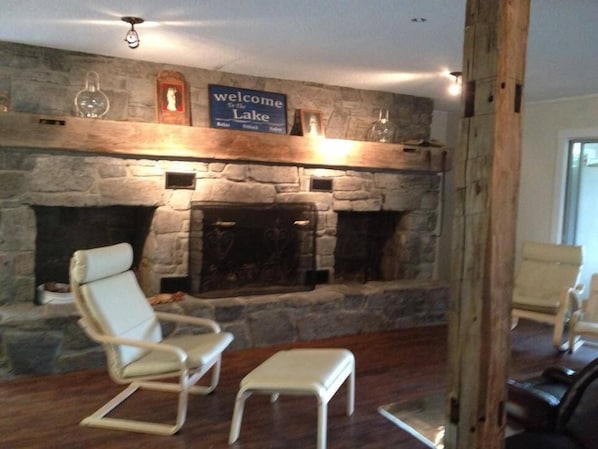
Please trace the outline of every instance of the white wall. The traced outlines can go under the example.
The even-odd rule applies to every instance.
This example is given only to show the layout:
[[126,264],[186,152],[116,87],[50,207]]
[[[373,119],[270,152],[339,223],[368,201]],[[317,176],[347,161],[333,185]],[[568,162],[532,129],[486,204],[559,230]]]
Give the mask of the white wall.
[[[574,138],[598,138],[598,95],[525,105],[523,121],[521,175],[519,197],[518,211],[516,255],[518,261],[522,241],[529,240],[552,242],[560,242],[560,235],[562,228],[563,200],[566,171],[566,156],[568,140]],[[446,175],[443,221],[438,248],[437,278],[443,280],[450,280],[453,204],[454,192],[453,170]],[[442,141],[452,148],[456,148],[458,136],[459,114],[435,111],[433,117],[431,137]]]
[[518,211],[517,240],[518,253],[523,240],[531,240],[560,243],[560,235],[562,228],[562,210],[566,171],[566,157],[568,140],[572,138],[598,138],[598,95],[571,99],[525,105],[523,125],[523,139],[521,177]]

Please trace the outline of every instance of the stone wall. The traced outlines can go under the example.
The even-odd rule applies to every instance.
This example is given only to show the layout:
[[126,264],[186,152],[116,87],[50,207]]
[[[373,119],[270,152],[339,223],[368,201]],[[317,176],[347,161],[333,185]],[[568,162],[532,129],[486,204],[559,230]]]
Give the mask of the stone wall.
[[333,138],[363,140],[370,125],[377,119],[379,108],[388,108],[391,121],[397,125],[398,130],[395,141],[429,138],[432,119],[433,103],[432,99],[375,91],[360,90],[312,83],[249,76],[182,66],[145,62],[4,42],[0,42],[0,91],[9,93],[11,111],[63,115],[74,115],[74,98],[79,91],[84,88],[86,73],[93,70],[99,74],[102,90],[110,99],[110,108],[104,119],[123,121],[156,122],[155,97],[156,93],[156,78],[161,70],[172,70],[182,72],[189,86],[192,126],[209,127],[208,84],[216,84],[285,94],[287,99],[287,119],[289,132],[293,122],[295,110],[301,108],[322,111],[325,127],[325,136]]
[[[149,297],[159,292],[161,277],[187,275],[190,208],[192,201],[219,201],[275,203],[304,202],[315,203],[318,213],[318,225],[316,241],[316,268],[328,271],[334,280],[334,255],[338,211],[373,211],[386,210],[403,212],[396,237],[407,279],[429,280],[433,278],[436,250],[436,229],[439,194],[439,177],[432,173],[388,173],[359,170],[338,170],[252,164],[191,162],[73,155],[45,151],[0,149],[0,180],[5,180],[0,195],[0,257],[2,261],[2,274],[0,278],[0,305],[34,301],[35,292],[35,272],[36,222],[32,206],[56,206],[85,207],[119,205],[135,205],[156,207],[139,270],[141,286]],[[165,188],[165,172],[179,170],[195,173],[196,185],[194,190]],[[333,179],[332,192],[312,192],[309,188],[312,175]],[[58,234],[55,239],[69,238]]]

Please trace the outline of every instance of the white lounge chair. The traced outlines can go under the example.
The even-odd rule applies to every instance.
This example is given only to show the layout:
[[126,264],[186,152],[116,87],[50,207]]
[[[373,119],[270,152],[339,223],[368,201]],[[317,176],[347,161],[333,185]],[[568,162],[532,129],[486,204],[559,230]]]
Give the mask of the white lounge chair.
[[568,345],[563,341],[564,327],[572,312],[580,307],[580,295],[583,289],[578,283],[582,266],[582,246],[575,246],[525,241],[523,245],[522,252],[522,258],[519,270],[515,277],[512,302],[512,318],[514,327],[520,318],[533,320],[554,325],[553,338],[553,345],[560,350],[566,350]]
[[[155,312],[139,286],[131,266],[133,259],[133,249],[127,242],[115,245],[87,250],[76,251],[71,259],[70,272],[71,288],[81,317],[79,322],[89,337],[103,345],[106,353],[108,370],[112,379],[119,384],[129,384],[127,388],[94,413],[83,420],[82,425],[165,435],[175,434],[185,421],[189,393],[207,394],[213,391],[219,380],[221,355],[233,339],[231,334],[220,331],[220,327],[214,320]],[[178,406],[175,424],[159,423],[107,417],[110,412],[133,394],[138,388],[179,393]],[[163,337],[159,320],[167,320],[204,327],[208,332],[195,335],[179,335]],[[207,386],[197,386],[196,382],[212,369],[211,383]]]

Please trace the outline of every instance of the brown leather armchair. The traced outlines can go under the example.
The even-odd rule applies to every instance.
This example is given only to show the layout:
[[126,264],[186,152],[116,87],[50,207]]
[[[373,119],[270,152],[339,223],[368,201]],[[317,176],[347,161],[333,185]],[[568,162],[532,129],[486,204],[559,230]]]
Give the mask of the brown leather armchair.
[[598,441],[598,357],[577,373],[567,369],[551,368],[544,371],[541,376],[523,381],[510,380],[508,387],[509,395],[507,405],[507,415],[512,427],[523,427],[523,431],[507,438],[505,449],[596,449]]

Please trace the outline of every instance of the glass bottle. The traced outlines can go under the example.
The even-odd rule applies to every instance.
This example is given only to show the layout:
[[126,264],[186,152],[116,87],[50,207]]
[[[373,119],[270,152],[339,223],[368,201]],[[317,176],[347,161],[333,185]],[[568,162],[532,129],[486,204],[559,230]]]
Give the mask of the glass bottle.
[[94,71],[87,72],[85,83],[85,88],[78,92],[74,100],[75,105],[78,116],[89,118],[101,118],[108,112],[110,104],[108,97],[101,91],[99,77],[98,73]]
[[389,121],[389,113],[388,109],[379,109],[379,119],[375,122],[372,125],[368,131],[366,136],[366,140],[374,142],[392,143],[394,139],[396,128],[394,124]]

